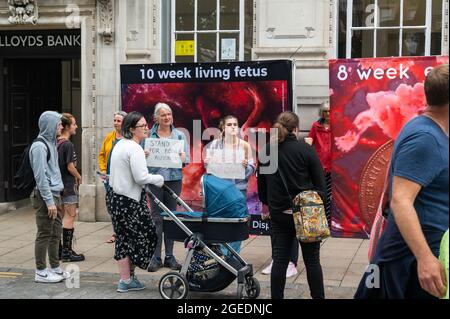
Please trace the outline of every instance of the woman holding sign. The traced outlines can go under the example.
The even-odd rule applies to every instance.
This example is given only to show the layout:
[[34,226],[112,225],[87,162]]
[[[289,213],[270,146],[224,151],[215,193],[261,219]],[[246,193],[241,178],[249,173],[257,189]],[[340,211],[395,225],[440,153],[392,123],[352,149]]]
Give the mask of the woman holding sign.
[[[146,140],[145,148],[147,157],[148,172],[152,174],[159,174],[163,176],[165,184],[170,188],[179,196],[182,188],[182,167],[189,163],[189,146],[185,134],[178,130],[173,125],[172,109],[166,103],[159,103],[155,105],[154,118],[155,123],[150,132],[150,138]],[[164,266],[174,270],[180,270],[181,266],[177,261],[173,253],[174,241],[169,239],[164,238],[165,252],[164,264],[161,258],[161,254],[163,235],[163,219],[161,215],[162,211],[155,202],[151,199],[151,208],[152,216],[156,226],[158,238],[158,244],[152,259],[148,268],[148,272],[154,272]],[[172,211],[176,211],[177,203],[168,193],[157,187],[151,186],[152,191],[159,200]]]
[[134,266],[146,269],[157,244],[156,228],[148,208],[144,185],[151,184],[162,187],[164,180],[162,176],[149,174],[146,165],[145,154],[140,145],[141,141],[147,137],[148,127],[145,118],[139,112],[131,112],[124,118],[122,126],[122,134],[124,138],[117,142],[110,156],[110,169],[109,190],[110,194],[109,207],[116,236],[114,260],[117,260],[121,279],[118,284],[117,292],[125,292],[145,289],[144,285],[139,282],[134,274]]
[[[238,137],[239,133],[239,125],[238,120],[234,115],[229,115],[220,120],[219,127],[221,133],[220,137],[211,142],[207,147],[207,151],[205,159],[205,165],[208,173],[233,181],[238,189],[243,195],[247,199],[247,189],[249,177],[255,173],[255,166],[252,155],[250,144]],[[241,241],[228,243],[237,253],[240,253]]]

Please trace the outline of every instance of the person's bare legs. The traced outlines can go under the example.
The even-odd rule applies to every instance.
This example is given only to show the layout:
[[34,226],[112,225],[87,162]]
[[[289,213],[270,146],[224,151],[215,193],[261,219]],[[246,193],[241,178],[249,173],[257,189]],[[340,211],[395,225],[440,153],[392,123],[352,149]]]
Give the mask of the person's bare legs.
[[129,257],[126,257],[126,258],[119,260],[118,263],[119,272],[121,280],[126,281],[130,279],[131,265],[131,263]]
[[63,226],[63,242],[62,247],[61,258],[66,261],[76,262],[85,260],[84,254],[78,254],[73,250],[72,246],[72,242],[74,234],[74,224],[77,212],[77,203],[72,204],[64,204],[62,210],[64,211]]
[[73,229],[74,227],[74,222],[76,217],[77,211],[76,213],[77,205],[75,204],[65,204],[67,205],[63,205],[63,210],[62,208],[63,214],[63,228],[69,229]]

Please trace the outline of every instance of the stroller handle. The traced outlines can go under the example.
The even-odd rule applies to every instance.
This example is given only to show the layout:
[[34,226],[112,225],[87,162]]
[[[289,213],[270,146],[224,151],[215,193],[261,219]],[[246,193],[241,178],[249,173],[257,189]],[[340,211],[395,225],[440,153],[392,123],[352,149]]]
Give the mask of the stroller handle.
[[188,236],[192,236],[193,234],[190,230],[190,229],[185,226],[168,207],[161,202],[151,190],[149,184],[145,185],[145,190],[147,194],[149,194],[156,204],[174,220],[174,221]]
[[173,198],[177,201],[177,203],[189,212],[193,212],[193,211],[172,189],[165,184],[163,184],[162,189],[168,192],[172,197]]

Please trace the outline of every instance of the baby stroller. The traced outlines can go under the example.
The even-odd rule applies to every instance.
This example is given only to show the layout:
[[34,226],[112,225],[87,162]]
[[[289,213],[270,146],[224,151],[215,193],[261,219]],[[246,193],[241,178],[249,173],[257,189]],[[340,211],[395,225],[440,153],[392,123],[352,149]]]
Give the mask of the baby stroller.
[[183,299],[187,298],[189,291],[204,292],[216,292],[224,289],[237,279],[237,299],[244,299],[244,293],[251,299],[256,299],[260,293],[260,286],[258,280],[254,278],[252,265],[245,262],[238,253],[226,243],[248,239],[248,212],[245,198],[233,183],[211,175],[204,175],[201,180],[204,212],[195,212],[178,196],[168,187],[164,185],[163,187],[187,212],[172,212],[146,187],[147,192],[164,212],[163,228],[165,236],[170,239],[183,242],[187,251],[186,257],[179,272],[167,272],[159,281],[159,292],[164,299]]

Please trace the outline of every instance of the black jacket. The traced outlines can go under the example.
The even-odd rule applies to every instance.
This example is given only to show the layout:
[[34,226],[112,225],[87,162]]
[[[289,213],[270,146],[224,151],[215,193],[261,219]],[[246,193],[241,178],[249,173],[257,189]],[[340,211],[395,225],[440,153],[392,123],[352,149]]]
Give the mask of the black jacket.
[[[271,162],[263,163],[261,161],[262,157],[260,153],[259,159],[257,177],[259,198],[262,203],[269,206],[270,213],[277,213],[292,208],[290,195],[294,197],[303,190],[316,190],[321,196],[325,204],[326,196],[326,183],[324,173],[319,159],[314,149],[308,144],[303,141],[298,141],[294,134],[289,134],[286,138],[286,140],[278,145],[278,170],[274,173],[268,174],[264,174],[263,170],[268,168]],[[280,168],[285,179],[289,191],[289,195],[278,171]],[[269,154],[271,145],[267,144],[265,148],[265,154]]]

